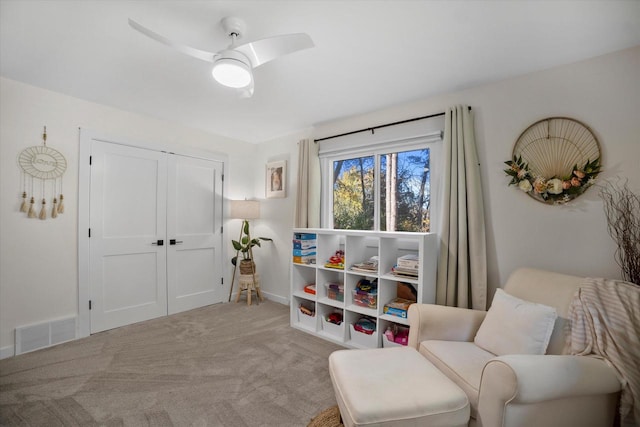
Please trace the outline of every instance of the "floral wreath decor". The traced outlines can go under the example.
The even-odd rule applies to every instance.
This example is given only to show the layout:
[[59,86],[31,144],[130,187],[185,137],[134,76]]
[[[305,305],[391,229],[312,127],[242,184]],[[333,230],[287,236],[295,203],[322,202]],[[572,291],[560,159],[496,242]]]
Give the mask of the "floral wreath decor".
[[514,185],[531,197],[546,204],[564,204],[583,194],[594,182],[601,170],[601,155],[597,139],[591,130],[581,122],[567,117],[550,117],[534,123],[522,132],[514,146],[511,160],[505,162],[509,167],[503,171],[512,178],[508,185]]
[[517,157],[514,155],[513,159],[505,162],[510,167],[503,171],[512,178],[508,185],[516,185],[520,190],[545,203],[562,204],[569,202],[583,193],[593,184],[600,171],[599,157],[592,161],[588,160],[581,168],[577,164],[573,167],[570,175],[561,177],[555,176],[551,177],[533,176],[527,163],[523,161],[522,156]]

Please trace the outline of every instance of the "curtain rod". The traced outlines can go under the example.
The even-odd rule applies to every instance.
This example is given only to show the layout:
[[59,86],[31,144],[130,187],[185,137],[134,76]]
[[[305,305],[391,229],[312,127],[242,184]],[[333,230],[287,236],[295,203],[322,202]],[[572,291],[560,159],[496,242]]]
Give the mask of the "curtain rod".
[[[354,134],[369,131],[373,134],[376,132],[373,132],[377,129],[398,125],[420,120],[437,117],[445,115],[445,111],[441,113],[438,113],[409,119],[375,126],[361,129],[340,134],[321,138],[317,139],[314,139],[314,143],[326,140]],[[468,107],[469,111],[471,110],[471,107]]]

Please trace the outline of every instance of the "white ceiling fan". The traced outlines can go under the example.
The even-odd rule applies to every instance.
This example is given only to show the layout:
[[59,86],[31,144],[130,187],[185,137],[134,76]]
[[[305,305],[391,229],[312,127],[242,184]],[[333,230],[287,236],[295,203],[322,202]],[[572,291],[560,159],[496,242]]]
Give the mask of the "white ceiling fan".
[[231,39],[231,43],[227,48],[215,53],[205,51],[177,43],[141,25],[132,19],[128,20],[130,26],[141,33],[182,53],[205,61],[213,63],[212,75],[217,82],[228,87],[239,89],[243,97],[252,97],[254,89],[253,69],[276,58],[301,50],[315,46],[310,36],[304,33],[299,33],[276,36],[262,39],[236,46],[236,41],[241,38],[246,28],[244,21],[235,17],[226,17],[221,20],[221,25],[225,32]]

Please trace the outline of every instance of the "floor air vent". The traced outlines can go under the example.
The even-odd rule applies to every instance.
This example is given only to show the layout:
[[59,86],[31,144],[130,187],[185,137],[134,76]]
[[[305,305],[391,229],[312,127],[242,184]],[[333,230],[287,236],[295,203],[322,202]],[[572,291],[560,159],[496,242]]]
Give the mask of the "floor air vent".
[[33,325],[17,327],[15,333],[16,349],[15,353],[16,355],[44,348],[75,339],[76,335],[76,317],[71,317]]

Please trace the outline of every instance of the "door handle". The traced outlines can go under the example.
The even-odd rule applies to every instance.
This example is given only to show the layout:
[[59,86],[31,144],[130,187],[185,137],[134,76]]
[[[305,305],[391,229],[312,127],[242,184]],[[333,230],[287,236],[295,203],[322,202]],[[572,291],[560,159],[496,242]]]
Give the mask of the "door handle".
[[157,242],[150,243],[153,245],[162,246],[164,245],[164,240],[157,240]]
[[180,241],[175,239],[170,239],[169,244],[171,245],[182,244],[183,242],[184,241]]

